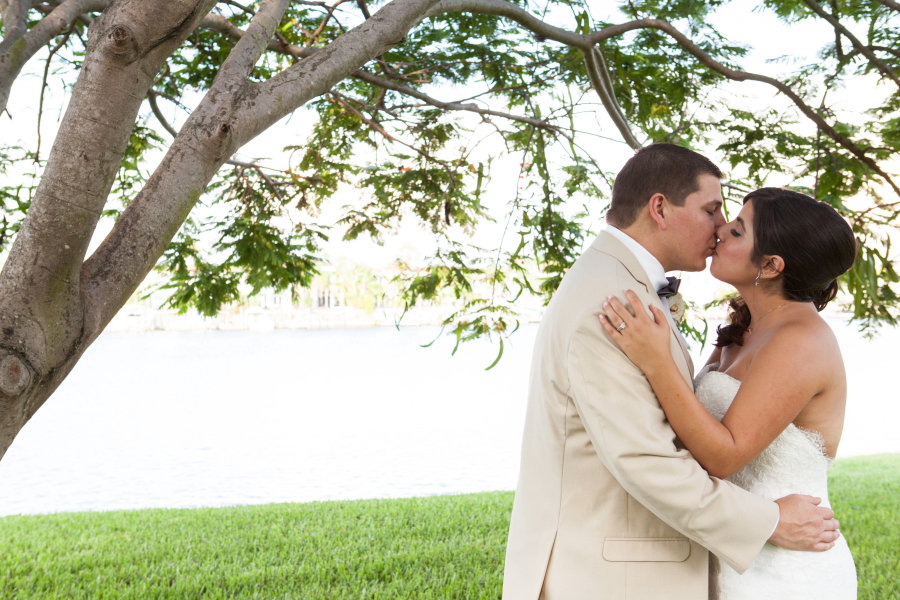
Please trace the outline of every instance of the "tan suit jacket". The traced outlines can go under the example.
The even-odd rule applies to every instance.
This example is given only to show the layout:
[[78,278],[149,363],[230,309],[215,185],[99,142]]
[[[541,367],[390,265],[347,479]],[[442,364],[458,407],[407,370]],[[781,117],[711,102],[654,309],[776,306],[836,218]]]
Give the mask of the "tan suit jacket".
[[[519,479],[508,540],[503,600],[706,600],[708,593],[708,549],[741,573],[748,568],[776,526],[779,514],[777,505],[709,475],[679,443],[647,379],[602,329],[598,316],[607,297],[616,294],[624,301],[623,291],[630,287],[646,305],[661,303],[636,257],[611,235],[603,232],[568,272],[544,314],[535,343]],[[671,350],[687,382],[692,382],[692,365],[672,322]]]

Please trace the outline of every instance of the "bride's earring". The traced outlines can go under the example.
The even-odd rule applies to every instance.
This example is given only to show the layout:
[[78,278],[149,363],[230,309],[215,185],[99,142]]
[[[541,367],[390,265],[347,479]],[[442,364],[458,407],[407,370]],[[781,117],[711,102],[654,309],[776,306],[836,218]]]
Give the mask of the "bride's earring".
[[755,284],[757,286],[759,286],[760,281],[761,271],[760,271],[756,279]]

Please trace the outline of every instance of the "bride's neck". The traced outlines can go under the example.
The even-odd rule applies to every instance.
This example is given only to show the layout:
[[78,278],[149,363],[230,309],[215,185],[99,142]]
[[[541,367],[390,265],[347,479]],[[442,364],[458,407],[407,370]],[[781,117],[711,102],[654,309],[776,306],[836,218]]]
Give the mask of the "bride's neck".
[[754,286],[748,289],[737,289],[751,313],[751,319],[754,323],[764,315],[787,303],[792,303],[792,301],[780,294],[766,291],[754,285]]

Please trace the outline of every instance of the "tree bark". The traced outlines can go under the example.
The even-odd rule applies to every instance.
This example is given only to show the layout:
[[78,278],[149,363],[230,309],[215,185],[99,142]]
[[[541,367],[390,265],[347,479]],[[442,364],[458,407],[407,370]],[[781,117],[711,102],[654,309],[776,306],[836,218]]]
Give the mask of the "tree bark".
[[85,60],[31,206],[0,275],[0,458],[21,428],[62,381],[98,331],[87,329],[80,274],[86,250],[122,161],[141,103],[166,58],[180,45],[214,4],[214,0],[119,0],[91,24]]

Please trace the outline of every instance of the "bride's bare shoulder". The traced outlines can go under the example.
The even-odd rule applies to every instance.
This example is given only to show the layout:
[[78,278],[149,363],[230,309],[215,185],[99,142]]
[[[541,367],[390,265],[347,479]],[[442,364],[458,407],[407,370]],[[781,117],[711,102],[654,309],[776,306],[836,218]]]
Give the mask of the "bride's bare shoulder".
[[816,312],[799,313],[792,319],[788,321],[777,331],[775,335],[787,336],[804,346],[825,344],[829,346],[837,347],[837,338],[830,324],[822,315]]
[[787,363],[802,363],[808,368],[815,364],[827,370],[842,362],[837,338],[832,328],[826,320],[818,313],[807,313],[798,315],[782,324],[773,334],[765,350],[776,353]]

